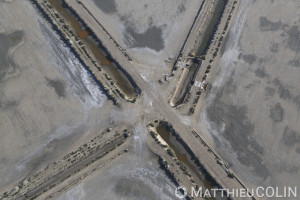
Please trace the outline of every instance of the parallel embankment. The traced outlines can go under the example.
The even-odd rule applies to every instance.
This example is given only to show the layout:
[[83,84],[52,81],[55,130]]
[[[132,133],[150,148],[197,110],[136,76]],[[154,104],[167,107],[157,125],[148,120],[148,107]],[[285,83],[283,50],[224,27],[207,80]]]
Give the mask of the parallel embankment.
[[[135,98],[139,91],[139,88],[135,88],[132,84],[133,80],[131,78],[127,78],[128,74],[124,73],[119,69],[120,65],[111,59],[105,50],[95,38],[96,38],[90,30],[82,20],[80,20],[79,16],[75,16],[71,9],[67,7],[67,5],[64,1],[56,0],[45,1],[31,0],[42,14],[52,26],[54,30],[58,33],[80,61],[91,76],[106,92],[107,96],[115,102],[122,98],[126,100],[126,101],[135,102]],[[102,70],[105,66],[107,71]],[[112,62],[107,62],[108,58]],[[114,80],[112,77],[119,78]],[[119,81],[119,85],[117,85],[117,81]],[[110,72],[108,73],[108,68]]]
[[[182,48],[180,56],[182,57],[182,62],[186,64],[183,72],[180,77],[180,79],[178,83],[174,93],[170,101],[170,105],[174,106],[182,104],[188,101],[191,88],[193,85],[198,72],[201,66],[202,60],[205,59],[205,54],[215,33],[216,32],[222,16],[224,12],[227,0],[219,0],[211,5],[207,3],[204,4],[203,12],[207,12],[208,10],[213,9],[212,14],[205,15],[205,18],[199,16],[195,22],[193,22],[198,24],[202,23],[205,28],[200,37],[201,39],[200,43],[195,48],[191,48],[187,45],[194,46],[191,41],[183,43],[186,45]],[[200,31],[196,28],[203,28],[199,26],[193,26],[193,32]],[[190,32],[187,39],[192,40],[191,31]],[[201,20],[207,20],[203,22],[198,22]],[[179,62],[177,61],[175,65]]]

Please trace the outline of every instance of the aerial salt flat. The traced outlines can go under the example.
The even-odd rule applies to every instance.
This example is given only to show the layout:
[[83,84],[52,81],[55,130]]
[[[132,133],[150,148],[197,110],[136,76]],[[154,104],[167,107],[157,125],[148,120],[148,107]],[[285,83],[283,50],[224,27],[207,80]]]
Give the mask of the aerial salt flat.
[[296,0],[163,0],[4,0],[0,1],[0,199],[7,200],[45,199],[49,200],[106,199],[182,199],[247,200],[276,199],[287,187],[292,190],[294,196],[284,195],[284,199],[299,200],[300,132],[299,122],[300,102],[299,56],[300,38],[300,2]]
[[149,150],[146,144],[147,130],[145,129],[143,124],[136,124],[134,131],[134,139],[132,149],[130,147],[130,155],[126,155],[113,163],[105,167],[87,180],[82,182],[77,186],[71,189],[57,198],[57,200],[62,200],[67,199],[67,200],[99,199],[100,197],[103,199],[131,199],[135,200],[142,199],[164,199],[168,200],[175,199],[174,190],[175,185],[169,180],[164,171],[160,169],[156,158]]
[[[5,188],[32,173],[36,170],[60,156],[60,152],[69,148],[85,133],[91,130],[97,130],[101,122],[99,115],[103,113],[100,108],[105,104],[106,98],[99,87],[94,82],[86,71],[75,57],[54,32],[46,25],[41,23],[42,18],[33,8],[31,3],[27,1],[15,1],[11,3],[0,2],[1,47],[10,37],[13,43],[10,49],[8,45],[7,51],[1,52],[1,56],[7,59],[1,59],[1,81],[0,85],[1,105],[0,119],[1,127],[0,133],[1,137],[0,174],[1,178],[0,187]],[[10,8],[16,12],[9,12]]]
[[180,49],[191,25],[202,2],[203,1],[187,0],[183,1],[177,0],[161,1],[157,0],[153,1],[137,1],[133,0],[129,1],[113,0],[114,1],[94,0],[89,0],[83,3],[89,7],[92,13],[96,16],[102,19],[101,21],[105,27],[121,46],[127,50],[129,54],[141,64],[141,67],[145,67],[150,66],[157,69],[166,67],[165,60],[175,59],[175,57]]
[[[299,86],[300,81],[298,77],[299,71],[299,43],[300,39],[299,32],[300,20],[296,10],[300,7],[299,1],[246,1],[241,3],[237,16],[230,29],[226,45],[217,66],[216,70],[212,72],[212,82],[209,86],[206,94],[200,118],[207,128],[207,137],[214,143],[217,150],[244,181],[253,187],[264,186],[277,186],[281,187],[288,186],[299,186],[300,143],[299,130],[299,97],[300,93]],[[283,7],[290,12],[278,15],[277,10]]]

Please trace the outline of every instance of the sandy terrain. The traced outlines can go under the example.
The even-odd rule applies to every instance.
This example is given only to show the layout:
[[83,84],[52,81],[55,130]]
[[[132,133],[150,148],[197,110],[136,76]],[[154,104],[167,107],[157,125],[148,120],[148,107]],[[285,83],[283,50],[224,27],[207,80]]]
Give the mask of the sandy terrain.
[[[0,191],[8,189],[24,177],[29,175],[70,150],[76,144],[80,144],[104,126],[122,124],[134,129],[133,140],[129,146],[129,153],[120,157],[82,182],[63,193],[58,199],[113,199],[174,199],[174,185],[159,168],[157,159],[147,147],[147,124],[155,119],[166,120],[171,123],[211,175],[225,188],[239,188],[243,186],[235,179],[229,178],[223,167],[217,164],[216,155],[207,147],[206,143],[213,146],[224,161],[247,187],[268,186],[292,186],[299,185],[299,122],[299,81],[298,77],[299,65],[298,52],[300,39],[298,10],[300,5],[296,0],[284,1],[241,1],[234,20],[231,25],[229,35],[224,39],[225,43],[220,51],[219,61],[216,60],[208,79],[209,84],[206,92],[201,95],[198,114],[193,116],[185,116],[169,106],[168,101],[179,77],[174,78],[169,82],[162,81],[162,74],[169,72],[173,63],[164,61],[177,55],[182,45],[188,30],[202,2],[194,0],[177,1],[152,1],[90,0],[82,2],[101,23],[109,33],[134,60],[128,60],[102,29],[86,12],[78,2],[68,0],[93,29],[112,55],[133,78],[141,89],[142,93],[135,104],[124,102],[112,107],[112,102],[106,100],[100,89],[93,83],[86,72],[78,61],[53,32],[28,1],[15,0],[11,3],[0,2],[0,43],[2,48],[0,52],[0,133],[2,137],[0,151]],[[278,8],[290,10],[290,12],[278,15]],[[204,144],[197,134],[206,139]],[[150,143],[150,149],[156,147]]]
[[43,21],[40,16],[28,1],[18,1],[10,3],[0,2],[0,41],[1,47],[0,80],[0,133],[1,139],[0,144],[0,178],[0,190],[11,187],[12,183],[32,173],[43,165],[60,156],[60,152],[68,149],[84,134],[94,133],[102,123],[101,118],[105,116],[105,109],[99,109],[106,103],[106,98],[95,84],[91,80],[78,61],[63,44],[55,33]]
[[137,1],[133,0],[129,1],[115,0],[109,2],[102,0],[89,0],[84,2],[83,2],[96,17],[101,20],[101,23],[123,48],[126,49],[130,56],[137,60],[141,67],[147,67],[151,66],[154,69],[166,67],[164,61],[177,56],[183,42],[202,2],[203,1],[190,0],[180,1],[182,0],[161,1],[157,0],[153,1]]
[[[215,155],[210,152],[205,145],[201,145],[201,141],[197,139],[192,133],[192,128],[186,128],[190,123],[189,118],[176,113],[176,111],[170,107],[167,101],[169,98],[168,94],[170,90],[162,90],[162,88],[158,88],[154,81],[158,80],[157,72],[150,68],[145,70],[137,71],[136,68],[140,65],[135,62],[129,62],[118,49],[116,51],[112,52],[125,69],[132,75],[134,79],[142,90],[142,96],[137,100],[137,104],[132,104],[122,103],[119,107],[115,107],[110,111],[109,115],[106,115],[107,112],[102,110],[101,114],[91,107],[97,114],[89,114],[93,120],[85,121],[81,122],[89,125],[96,120],[100,124],[104,117],[105,120],[109,124],[123,123],[136,129],[134,136],[137,139],[133,146],[138,148],[136,152],[132,154],[133,158],[137,157],[140,158],[130,163],[128,170],[139,168],[140,165],[150,171],[158,170],[158,166],[155,164],[157,160],[149,163],[148,161],[152,159],[152,155],[147,149],[145,143],[147,130],[145,130],[148,123],[158,118],[163,119],[167,119],[182,136],[182,138],[190,144],[192,149],[197,157],[201,158],[200,161],[212,176],[225,188],[240,188],[241,186],[236,180],[228,177],[223,167],[217,164]],[[148,183],[147,173],[145,173],[140,175],[146,178],[144,181],[145,187],[155,187],[152,185],[165,185],[165,182],[169,182],[169,179],[156,179]],[[107,35],[97,31],[97,36],[101,38],[104,43],[110,51],[114,50],[117,48],[111,44],[111,40],[103,40]],[[64,140],[60,140],[61,144],[63,144],[67,141],[64,149],[55,148],[60,152],[66,152],[67,145],[77,140],[74,134]],[[47,37],[51,36],[51,31],[46,31],[45,26],[40,25],[40,28]],[[61,49],[56,45],[59,41],[54,41],[53,48],[55,50]],[[89,190],[98,193],[98,187],[90,187]],[[98,25],[93,23],[92,19],[87,19],[88,22],[93,24],[93,28]],[[170,84],[166,86],[166,83],[165,86],[173,89],[173,85]],[[128,188],[134,188],[134,181]],[[72,4],[75,8],[77,3],[73,1]],[[44,156],[45,160],[51,160],[50,158]],[[190,17],[194,16],[193,13],[189,12]],[[57,56],[64,55],[60,51]],[[166,195],[172,196],[172,193],[166,193]],[[120,179],[117,179],[115,183],[116,185]],[[112,107],[104,107],[108,110]],[[37,163],[41,163],[41,160],[37,160]],[[123,163],[118,163],[118,165],[123,165]],[[134,64],[138,64],[133,67],[131,66]],[[161,189],[165,191],[166,187]],[[73,57],[70,53],[68,56]],[[116,174],[115,170],[112,175]],[[86,91],[83,87],[82,91]],[[38,140],[36,144],[40,144]],[[85,19],[89,18],[87,15]],[[49,84],[54,85],[53,82]],[[79,11],[84,13],[85,11]],[[159,92],[164,91],[164,93]]]
[[219,153],[242,179],[251,187],[264,186],[299,186],[300,173],[299,169],[300,159],[299,150],[300,146],[299,117],[300,108],[299,99],[300,92],[299,87],[299,44],[300,38],[299,33],[300,15],[296,13],[300,6],[299,1],[282,1],[243,1],[238,10],[238,14],[231,26],[229,35],[225,39],[227,43],[221,52],[221,58],[212,72],[207,92],[202,97],[202,111],[199,119],[202,123],[196,125],[201,128],[207,139],[211,141]]
[[109,165],[85,181],[69,190],[64,194],[57,198],[59,200],[68,200],[99,199],[101,196],[101,199],[158,199],[174,199],[176,198],[174,194],[175,185],[168,179],[163,171],[159,170],[159,166],[157,162],[157,157],[153,156],[148,150],[145,142],[147,131],[146,126],[138,123],[133,134],[134,141],[130,148],[130,154],[126,154],[111,165]]

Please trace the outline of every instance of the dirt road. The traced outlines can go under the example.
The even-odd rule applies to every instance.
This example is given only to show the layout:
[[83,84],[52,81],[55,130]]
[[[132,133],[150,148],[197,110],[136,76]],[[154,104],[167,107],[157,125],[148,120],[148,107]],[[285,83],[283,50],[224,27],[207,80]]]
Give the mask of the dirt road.
[[[182,123],[180,117],[176,111],[177,110],[172,109],[166,100],[157,91],[152,89],[148,82],[144,80],[138,70],[134,68],[139,65],[133,61],[129,61],[109,37],[103,29],[86,10],[83,6],[76,1],[67,0],[67,2],[86,22],[94,31],[109,51],[114,59],[116,59],[133,78],[142,91],[142,96],[146,96],[152,100],[152,107],[149,107],[142,97],[137,100],[137,104],[135,104],[134,109],[141,112],[136,112],[136,119],[141,118],[145,115],[144,111],[146,106],[149,109],[146,114],[149,119],[163,118],[170,122],[188,144],[204,166],[213,177],[221,184],[223,188],[227,188],[231,189],[236,188],[244,188],[237,180],[229,178],[223,167],[217,164],[215,156],[213,153],[207,151],[207,147],[201,144],[201,141],[195,140],[195,136],[191,133],[194,130]],[[127,104],[121,103],[121,107],[127,107]],[[212,8],[208,5],[207,13]],[[205,17],[203,13],[202,17]]]

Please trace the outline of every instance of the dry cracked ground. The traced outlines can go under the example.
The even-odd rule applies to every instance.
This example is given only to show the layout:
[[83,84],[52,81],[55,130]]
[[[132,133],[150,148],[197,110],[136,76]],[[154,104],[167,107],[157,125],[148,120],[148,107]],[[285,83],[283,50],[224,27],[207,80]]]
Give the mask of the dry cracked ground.
[[[36,172],[76,146],[81,145],[81,141],[91,137],[104,127],[125,121],[134,127],[132,151],[99,171],[94,175],[60,195],[56,199],[176,199],[174,192],[175,186],[158,166],[157,159],[148,149],[145,141],[147,137],[147,119],[136,121],[136,117],[147,111],[140,108],[136,110],[116,107],[104,95],[100,86],[95,83],[77,59],[40,15],[28,0],[14,0],[12,1],[0,1],[0,167],[0,191],[5,191]],[[181,116],[187,124],[191,124],[218,153],[244,183],[251,187],[264,186],[300,186],[300,127],[299,123],[300,103],[300,53],[300,0],[241,0],[225,40],[218,60],[209,76],[207,89],[200,98],[201,110],[199,116]],[[86,0],[86,3],[108,31],[129,54],[138,61],[139,72],[156,94],[163,88],[175,88],[176,86],[160,86],[157,81],[172,68],[167,61],[176,58],[201,2],[196,0],[127,0]],[[142,95],[150,103],[146,106],[151,106],[151,96]],[[167,102],[170,93],[162,95]],[[190,122],[191,117],[196,118],[195,122]]]

